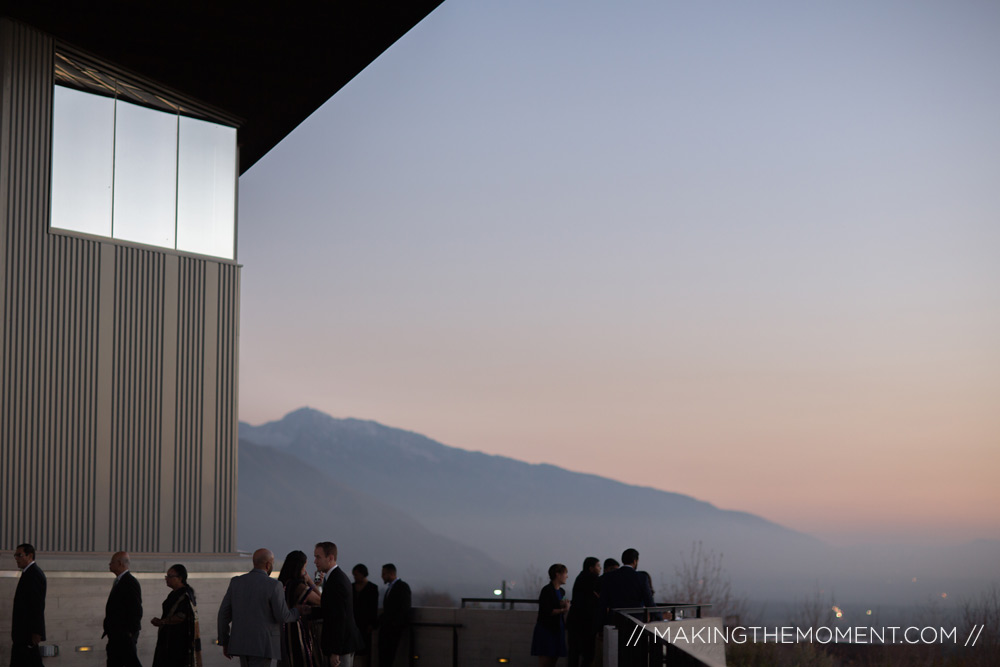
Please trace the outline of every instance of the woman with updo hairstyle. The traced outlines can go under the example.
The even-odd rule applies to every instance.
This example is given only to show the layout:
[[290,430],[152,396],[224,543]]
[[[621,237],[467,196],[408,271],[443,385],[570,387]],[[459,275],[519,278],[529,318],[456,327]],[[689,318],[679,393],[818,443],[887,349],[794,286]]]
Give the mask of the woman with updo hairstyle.
[[[286,602],[290,610],[302,604],[316,606],[320,604],[320,592],[314,583],[308,576],[306,570],[307,557],[304,552],[296,550],[287,554],[277,579],[283,584]],[[316,651],[319,647],[314,644],[310,621],[300,616],[297,621],[284,624],[281,641],[281,649],[282,653],[280,663],[282,667],[312,667],[321,663]]]
[[548,573],[551,582],[540,590],[538,614],[532,640],[531,655],[539,657],[539,667],[554,667],[559,657],[567,656],[567,648],[565,632],[565,620],[569,607],[569,601],[564,600],[565,594],[563,587],[568,579],[568,568],[559,562],[550,566]]
[[182,564],[174,564],[166,571],[165,584],[172,590],[163,603],[161,616],[151,619],[151,624],[158,628],[157,640],[153,661],[153,667],[201,667],[201,646],[195,594],[193,589],[188,585],[188,572]]

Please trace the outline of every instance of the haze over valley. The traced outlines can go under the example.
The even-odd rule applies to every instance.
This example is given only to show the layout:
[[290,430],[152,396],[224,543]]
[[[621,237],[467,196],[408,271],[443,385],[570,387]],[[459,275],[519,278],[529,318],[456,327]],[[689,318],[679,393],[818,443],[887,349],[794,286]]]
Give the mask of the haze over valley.
[[341,545],[342,564],[395,562],[416,587],[446,591],[455,596],[486,596],[504,580],[515,583],[512,596],[534,598],[538,591],[518,589],[518,582],[535,577],[554,562],[564,562],[575,572],[585,556],[616,557],[629,545],[640,549],[640,568],[650,572],[656,588],[668,587],[676,569],[698,541],[706,552],[720,553],[734,590],[751,601],[760,613],[774,615],[819,592],[846,609],[895,609],[916,605],[946,605],[976,593],[1000,577],[1000,542],[989,540],[921,547],[880,544],[844,548],[746,512],[720,508],[691,496],[626,484],[607,478],[446,446],[420,434],[357,419],[338,419],[305,407],[277,421],[255,426],[240,424],[239,545],[247,550],[266,544],[280,554],[329,538]]

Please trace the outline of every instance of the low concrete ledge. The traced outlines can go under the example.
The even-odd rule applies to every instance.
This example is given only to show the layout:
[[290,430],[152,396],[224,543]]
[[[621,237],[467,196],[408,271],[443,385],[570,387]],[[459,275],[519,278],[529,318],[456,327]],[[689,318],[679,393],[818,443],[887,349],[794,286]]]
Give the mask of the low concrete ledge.
[[[513,665],[535,665],[538,659],[530,657],[531,638],[538,611],[531,609],[422,608],[413,609],[414,627],[397,654],[396,667],[406,666],[410,655],[416,655],[421,665],[476,667],[495,666],[503,658]],[[105,605],[114,577],[107,569],[110,554],[89,556],[42,554],[38,561],[49,581],[46,608],[47,644],[59,646],[59,656],[44,658],[45,667],[103,667],[106,661],[105,641],[100,638]],[[251,570],[250,556],[201,557],[176,554],[134,554],[131,569],[142,585],[144,614],[137,652],[143,665],[151,665],[157,634],[149,620],[161,614],[161,604],[169,592],[162,576],[173,563],[184,563],[198,600],[204,667],[232,667],[216,644],[217,612],[232,577]],[[0,575],[0,628],[10,628],[11,604],[20,572],[7,567]],[[673,642],[677,646],[707,665],[725,665],[725,646],[693,643]],[[666,622],[668,628],[687,628],[689,637],[698,627],[721,626],[721,620],[708,618]],[[9,667],[11,635],[4,630],[0,635],[0,667]],[[93,649],[85,652],[75,650],[81,645]],[[652,632],[658,624],[649,623],[646,630]]]
[[[59,646],[59,655],[42,659],[50,667],[102,667],[106,662],[105,641],[101,638],[105,604],[115,576],[107,570],[111,552],[106,554],[40,553],[37,562],[45,573],[48,583],[46,601],[46,641],[42,644]],[[163,577],[170,565],[181,562],[189,571],[189,582],[196,591],[205,667],[232,667],[214,643],[217,636],[217,611],[231,578],[253,568],[248,554],[198,555],[168,553],[164,554],[131,554],[130,570],[142,586],[144,612],[138,646],[140,662],[151,665],[157,634],[149,620],[161,614],[161,605],[169,592]],[[0,627],[0,667],[8,667],[10,658],[10,628],[13,598],[20,571],[11,567],[13,560],[7,551],[0,574]],[[77,647],[90,647],[90,651],[79,651]]]

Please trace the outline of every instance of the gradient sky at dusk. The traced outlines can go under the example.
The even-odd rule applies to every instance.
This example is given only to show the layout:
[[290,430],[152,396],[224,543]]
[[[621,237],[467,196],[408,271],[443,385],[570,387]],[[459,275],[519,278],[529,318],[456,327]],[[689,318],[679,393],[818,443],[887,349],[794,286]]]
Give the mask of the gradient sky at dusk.
[[240,419],[257,425],[306,404],[335,416],[369,419],[421,433],[449,445],[557,465],[696,496],[722,507],[749,511],[839,544],[873,540],[915,542],[1000,537],[1000,113],[1000,4],[993,2],[606,2],[449,0],[342,90],[240,180],[239,259],[243,268]]

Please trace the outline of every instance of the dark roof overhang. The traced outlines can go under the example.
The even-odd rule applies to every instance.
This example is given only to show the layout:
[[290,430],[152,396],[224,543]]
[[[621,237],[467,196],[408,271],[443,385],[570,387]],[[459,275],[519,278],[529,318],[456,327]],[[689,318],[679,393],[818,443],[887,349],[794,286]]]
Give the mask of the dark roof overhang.
[[0,14],[33,26],[63,42],[239,118],[240,174],[247,170],[327,100],[444,0],[333,0],[299,3],[259,3],[226,7],[211,3],[154,4],[119,1],[107,3],[70,3],[35,0],[28,2],[3,2]]

